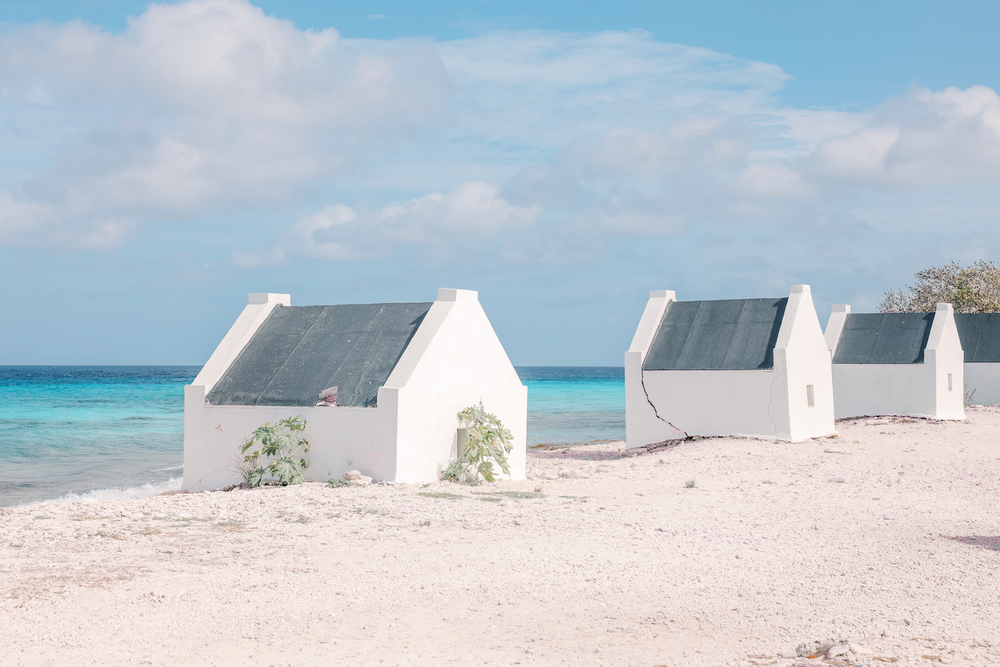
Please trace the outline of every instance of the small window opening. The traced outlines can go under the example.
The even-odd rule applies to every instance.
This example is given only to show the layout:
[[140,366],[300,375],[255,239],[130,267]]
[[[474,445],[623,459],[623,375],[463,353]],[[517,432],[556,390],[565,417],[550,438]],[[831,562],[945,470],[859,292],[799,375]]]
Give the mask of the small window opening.
[[953,389],[953,377],[951,373],[950,372],[947,376],[948,384],[948,391],[952,391]]
[[814,385],[808,384],[806,387],[807,401],[808,407],[815,407],[814,389]]

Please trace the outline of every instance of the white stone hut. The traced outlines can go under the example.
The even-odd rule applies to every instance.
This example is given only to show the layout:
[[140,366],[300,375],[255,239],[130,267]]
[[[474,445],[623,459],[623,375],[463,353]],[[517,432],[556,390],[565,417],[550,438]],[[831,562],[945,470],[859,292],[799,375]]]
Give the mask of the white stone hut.
[[[331,305],[293,307],[285,294],[251,294],[247,306],[191,385],[185,386],[184,489],[192,491],[218,487],[239,481],[235,465],[241,446],[261,424],[299,415],[308,423],[303,434],[312,444],[306,476],[316,482],[338,477],[352,467],[377,481],[432,482],[455,458],[459,428],[458,411],[479,403],[496,415],[513,434],[514,448],[508,458],[513,479],[525,478],[527,388],[521,382],[473,291],[440,288],[435,302]],[[320,400],[320,393],[337,386],[335,403]]]
[[1000,405],[1000,313],[955,313],[955,320],[964,353],[964,393],[969,404],[980,405]]
[[837,418],[872,415],[900,415],[942,419],[964,419],[963,392],[963,352],[952,306],[942,302],[933,313],[878,313],[852,314],[848,305],[835,305],[824,334],[832,357],[835,412]]
[[707,301],[677,301],[673,291],[652,291],[625,360],[627,447],[635,447],[687,436],[739,435],[771,439],[797,441],[835,433],[830,359],[808,285],[793,286],[788,297]]

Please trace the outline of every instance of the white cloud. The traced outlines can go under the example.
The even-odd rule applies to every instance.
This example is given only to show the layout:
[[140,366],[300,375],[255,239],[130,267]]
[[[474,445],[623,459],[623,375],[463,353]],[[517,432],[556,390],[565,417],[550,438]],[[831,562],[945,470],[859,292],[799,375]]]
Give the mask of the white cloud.
[[69,223],[52,205],[19,198],[0,191],[0,245],[27,247],[45,247],[54,246],[78,249],[92,249],[103,248],[119,244],[134,225],[131,220],[123,219],[87,220]]
[[398,203],[392,203],[371,211],[363,211],[338,203],[299,218],[292,226],[280,233],[273,248],[261,254],[235,252],[231,259],[235,265],[244,268],[281,264],[291,257],[304,257],[329,260],[356,260],[388,256],[402,244],[433,245],[446,245],[451,241],[465,242],[472,238],[482,238],[493,233],[521,229],[533,225],[542,210],[537,206],[526,207],[513,205],[500,195],[498,186],[484,182],[465,182],[446,194],[432,193]]
[[730,118],[713,118],[699,117],[672,123],[664,132],[648,132],[628,127],[617,127],[596,142],[578,141],[570,145],[563,156],[567,161],[579,163],[586,172],[596,175],[631,175],[647,173],[662,173],[699,168],[720,166],[744,160],[755,139],[754,132],[744,124]]
[[732,194],[755,199],[804,200],[813,199],[817,194],[817,188],[805,180],[801,172],[789,165],[777,162],[752,162],[734,176],[726,186]]
[[[279,232],[269,228],[238,243],[249,248],[270,236],[274,248],[261,254],[233,253],[232,262],[241,266],[278,265],[298,256],[337,260],[380,257],[406,244],[441,246],[468,235],[502,238],[512,229],[531,230],[532,243],[555,249],[541,235],[664,235],[706,222],[816,225],[861,188],[916,188],[941,183],[995,182],[1000,176],[1000,98],[989,88],[918,90],[871,113],[784,108],[777,95],[789,77],[780,67],[659,40],[644,32],[563,33],[548,31],[502,31],[438,44],[425,40],[347,40],[334,30],[303,31],[241,0],[191,0],[172,4],[152,4],[117,35],[80,22],[19,28],[0,34],[0,109],[41,110],[53,118],[63,110],[78,124],[58,131],[61,152],[44,168],[0,190],[0,244],[91,248],[118,245],[137,227],[180,219],[212,220],[212,215],[283,208],[320,209]],[[362,201],[353,207],[323,201]]]
[[420,124],[440,113],[449,85],[432,43],[418,40],[342,40],[334,28],[318,32],[297,30],[291,22],[278,20],[243,0],[195,0],[173,4],[152,4],[118,36],[80,22],[53,25],[44,23],[6,33],[0,43],[0,85],[6,96],[53,104],[66,101],[104,103],[115,102],[161,116],[193,114],[199,121],[212,117],[225,126],[204,128],[212,133],[250,122],[276,129],[280,124],[376,131],[405,124]]
[[[68,145],[55,165],[23,184],[18,198],[47,208],[65,226],[88,225],[87,219],[130,217],[143,219],[198,215],[219,206],[245,206],[295,198],[314,181],[345,173],[364,143],[425,131],[443,118],[451,87],[432,43],[422,40],[342,40],[336,30],[301,31],[242,0],[194,0],[173,4],[152,4],[120,34],[111,34],[84,23],[38,24],[0,34],[0,101],[70,109],[90,106],[102,112],[84,140]],[[36,227],[35,243],[55,242],[44,225]]]
[[[806,232],[825,234],[837,229],[871,229],[870,224],[850,209],[860,188],[914,188],[958,184],[993,183],[1000,179],[1000,100],[995,91],[979,86],[964,91],[953,88],[938,92],[915,88],[905,99],[891,101],[871,114],[816,113],[783,111],[758,118],[698,115],[669,123],[661,130],[651,131],[632,126],[615,127],[596,139],[576,139],[547,162],[522,167],[504,187],[515,203],[573,207],[581,229],[649,236],[677,233],[689,225],[707,222],[794,226]],[[775,150],[759,150],[759,145],[775,144],[775,136],[792,141]]]
[[968,182],[995,182],[1000,179],[1000,98],[994,90],[983,86],[974,86],[965,90],[950,88],[938,92],[916,87],[903,99],[890,102],[877,112],[866,126],[847,135],[822,142],[811,157],[809,166],[814,179],[867,186],[911,188]]
[[614,126],[661,127],[666,120],[703,112],[710,115],[751,113],[774,107],[771,98],[790,77],[775,65],[741,59],[705,49],[657,41],[647,32],[637,30],[629,32],[572,33],[549,31],[499,31],[472,38],[441,43],[438,50],[456,86],[456,101],[464,131],[503,141],[512,135],[530,139],[533,146],[556,150],[579,136],[602,134]]

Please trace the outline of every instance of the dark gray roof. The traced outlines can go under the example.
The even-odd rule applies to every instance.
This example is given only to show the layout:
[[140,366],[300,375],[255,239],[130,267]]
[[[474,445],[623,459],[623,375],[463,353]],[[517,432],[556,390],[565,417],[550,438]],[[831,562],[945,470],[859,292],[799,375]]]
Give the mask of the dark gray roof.
[[954,315],[964,354],[965,363],[1000,363],[1000,313],[968,313]]
[[643,365],[643,370],[742,370],[773,368],[773,352],[788,299],[782,298],[703,301],[685,301],[669,303]]
[[206,397],[212,405],[314,406],[322,390],[338,386],[337,404],[344,406],[370,406],[376,403],[378,388],[384,384],[432,304],[428,303],[391,303],[381,304],[285,307],[276,307]]
[[834,364],[902,364],[923,363],[925,349],[933,322],[934,313],[867,313],[863,314],[848,314],[832,360]]

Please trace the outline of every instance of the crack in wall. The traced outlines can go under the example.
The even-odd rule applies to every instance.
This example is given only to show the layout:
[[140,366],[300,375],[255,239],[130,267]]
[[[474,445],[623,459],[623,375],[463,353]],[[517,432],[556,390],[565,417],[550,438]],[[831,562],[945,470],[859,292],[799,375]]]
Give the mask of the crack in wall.
[[675,426],[674,424],[660,416],[656,407],[651,400],[644,383],[644,371],[640,366],[640,382],[644,392],[647,401],[653,410],[656,417],[665,423],[678,433],[682,433],[686,439],[690,437],[687,432]]

